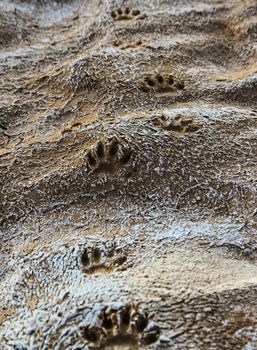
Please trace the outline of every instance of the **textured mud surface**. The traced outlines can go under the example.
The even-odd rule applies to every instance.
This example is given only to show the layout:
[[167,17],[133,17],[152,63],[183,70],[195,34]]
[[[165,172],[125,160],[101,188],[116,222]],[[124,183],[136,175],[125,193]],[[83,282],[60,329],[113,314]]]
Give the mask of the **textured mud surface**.
[[3,0],[0,5],[0,254],[0,349],[159,349],[238,349],[251,350],[257,348],[257,45],[257,4],[255,0],[153,0],[149,1]]

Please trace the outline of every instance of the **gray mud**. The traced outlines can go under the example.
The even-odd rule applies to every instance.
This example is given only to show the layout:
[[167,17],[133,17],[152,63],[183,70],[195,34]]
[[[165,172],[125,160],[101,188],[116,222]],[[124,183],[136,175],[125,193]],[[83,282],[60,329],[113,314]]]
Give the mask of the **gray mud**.
[[0,265],[0,350],[93,349],[215,349],[252,350],[257,348],[257,50],[257,5],[255,0],[99,1],[65,0],[3,0],[0,5]]

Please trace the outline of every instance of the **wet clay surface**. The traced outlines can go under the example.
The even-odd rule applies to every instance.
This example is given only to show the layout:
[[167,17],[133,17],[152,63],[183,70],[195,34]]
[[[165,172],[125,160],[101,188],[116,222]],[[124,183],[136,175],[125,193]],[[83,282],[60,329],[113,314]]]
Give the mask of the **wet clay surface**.
[[0,349],[200,349],[257,349],[257,29],[257,5],[255,0],[202,1],[194,0],[161,1],[3,0],[0,5],[0,250]]

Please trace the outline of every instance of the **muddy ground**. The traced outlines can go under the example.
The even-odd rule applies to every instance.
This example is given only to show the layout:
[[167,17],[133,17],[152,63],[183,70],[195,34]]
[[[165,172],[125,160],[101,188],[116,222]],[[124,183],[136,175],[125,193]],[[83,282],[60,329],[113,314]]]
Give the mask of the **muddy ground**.
[[219,349],[257,350],[257,44],[257,4],[255,0],[159,0],[139,1],[83,0],[1,0],[0,7],[0,268],[0,350],[78,349]]

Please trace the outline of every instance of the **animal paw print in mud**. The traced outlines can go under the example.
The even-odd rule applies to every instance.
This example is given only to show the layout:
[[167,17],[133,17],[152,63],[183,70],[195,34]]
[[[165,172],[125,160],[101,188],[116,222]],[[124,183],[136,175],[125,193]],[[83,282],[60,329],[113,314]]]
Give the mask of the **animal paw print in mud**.
[[173,92],[184,89],[185,85],[183,81],[178,81],[174,76],[170,74],[168,75],[157,74],[155,75],[149,75],[143,78],[140,82],[140,87],[143,92],[148,93],[153,92],[158,93]]
[[182,135],[196,132],[197,131],[201,128],[201,125],[197,123],[193,117],[178,115],[173,119],[167,117],[167,116],[162,115],[159,117],[155,117],[152,121],[155,125],[160,127],[165,130],[174,132]]
[[103,245],[102,246],[98,245],[85,248],[81,256],[81,261],[83,268],[83,272],[87,274],[93,274],[99,272],[111,272],[115,269],[119,268],[127,261],[127,257],[124,251],[121,247],[117,247],[115,244]]
[[114,138],[106,142],[99,141],[96,146],[87,153],[87,162],[89,170],[94,171],[115,171],[120,167],[126,165],[130,160],[132,153],[130,149],[123,145],[115,138]]
[[113,42],[113,46],[116,47],[121,50],[135,50],[141,48],[143,44],[141,40],[136,40],[138,41],[131,41],[125,42],[117,41]]
[[104,307],[102,309],[95,317],[95,319],[91,320],[90,324],[82,325],[80,327],[83,337],[94,346],[98,348],[103,348],[115,346],[133,348],[143,345],[146,346],[154,343],[159,339],[160,333],[160,329],[158,325],[153,322],[149,321],[147,313],[143,312],[139,312],[137,305],[125,305],[118,303],[113,305]]
[[131,9],[127,7],[125,8],[118,8],[118,9],[111,12],[111,14],[112,18],[116,21],[128,20],[139,19],[143,19],[147,16],[143,14],[141,14],[141,11],[137,9]]

